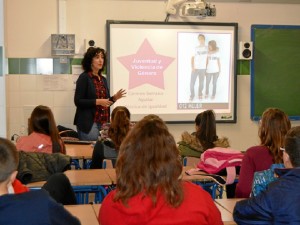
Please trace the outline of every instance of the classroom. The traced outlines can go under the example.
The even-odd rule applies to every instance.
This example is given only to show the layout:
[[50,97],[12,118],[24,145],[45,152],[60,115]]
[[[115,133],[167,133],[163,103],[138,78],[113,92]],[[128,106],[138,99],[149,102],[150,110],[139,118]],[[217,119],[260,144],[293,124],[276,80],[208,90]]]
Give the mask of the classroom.
[[[166,0],[25,0],[0,0],[0,129],[0,137],[11,138],[14,134],[26,135],[29,115],[36,105],[45,105],[50,107],[55,117],[56,123],[77,130],[73,123],[76,108],[74,104],[75,71],[79,66],[87,45],[88,40],[94,40],[97,46],[106,48],[106,20],[156,21],[163,22],[166,17]],[[170,16],[169,22],[194,22],[217,23],[238,23],[238,41],[251,41],[251,25],[256,24],[285,25],[300,25],[300,0],[266,0],[262,1],[254,0],[215,0],[207,2],[215,5],[217,12],[216,16],[203,18]],[[240,151],[244,151],[251,146],[259,145],[258,130],[258,121],[253,121],[250,116],[251,106],[250,97],[251,93],[250,60],[237,60],[237,123],[217,123],[217,132],[219,137],[227,136],[232,148]],[[54,57],[51,53],[51,34],[75,34],[75,56],[64,58]],[[195,128],[193,123],[178,124],[173,123],[167,125],[175,140],[179,142],[183,131],[193,132]],[[42,72],[36,66],[38,61],[49,62],[51,66]],[[292,121],[292,126],[300,126],[300,121]]]
[[[0,79],[1,83],[1,125],[0,135],[10,137],[15,133],[20,134],[26,130],[27,124],[26,119],[35,105],[42,104],[50,106],[53,110],[57,123],[69,127],[73,128],[73,116],[75,112],[75,107],[73,103],[73,81],[69,74],[54,75],[57,79],[61,79],[65,84],[64,90],[52,91],[45,91],[41,87],[45,79],[40,76],[29,74],[20,74],[20,70],[15,72],[5,70],[10,64],[17,63],[19,59],[25,58],[20,65],[30,69],[30,60],[42,58],[52,58],[50,38],[51,34],[56,33],[61,29],[66,33],[74,33],[76,37],[76,57],[81,58],[84,51],[85,39],[92,39],[101,47],[106,47],[105,24],[107,19],[145,21],[164,21],[166,2],[162,0],[134,1],[80,1],[76,0],[68,1],[25,1],[11,0],[2,2],[2,28],[0,38],[2,48],[2,69]],[[273,3],[263,3],[239,1],[214,1],[218,10],[217,16],[203,19],[197,22],[238,22],[238,41],[250,41],[250,25],[255,24],[297,25],[300,21],[298,13],[299,4],[289,4],[285,1]],[[257,122],[250,120],[250,69],[249,62],[238,62],[239,68],[237,79],[237,124],[217,124],[219,136],[227,136],[233,148],[244,151],[251,145],[257,144]],[[192,131],[195,127],[191,124],[170,124],[169,126],[176,140],[180,140],[181,131]],[[58,3],[65,4],[63,21],[61,27],[59,27]],[[186,18],[172,17],[169,21],[198,21],[194,18]],[[71,73],[62,68],[57,73]],[[266,13],[267,9],[273,14]],[[59,63],[57,58],[54,64]]]

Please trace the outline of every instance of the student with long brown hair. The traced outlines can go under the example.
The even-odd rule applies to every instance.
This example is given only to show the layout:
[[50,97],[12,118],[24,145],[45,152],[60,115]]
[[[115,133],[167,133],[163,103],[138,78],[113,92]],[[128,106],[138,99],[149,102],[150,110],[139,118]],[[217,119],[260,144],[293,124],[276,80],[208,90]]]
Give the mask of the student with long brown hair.
[[40,105],[35,107],[31,114],[29,121],[29,136],[22,136],[17,139],[16,147],[19,150],[30,152],[34,152],[55,153],[59,152],[65,154],[65,147],[63,142],[59,134],[55,121],[53,114],[50,108],[46,106]]
[[275,108],[269,108],[264,111],[259,126],[258,135],[260,139],[260,145],[251,147],[247,150],[243,159],[241,168],[239,176],[239,180],[236,189],[236,197],[241,198],[246,198],[250,197],[251,189],[253,181],[254,173],[258,171],[269,169],[272,164],[277,163],[275,164],[282,163],[282,151],[279,150],[284,144],[284,138],[286,134],[291,127],[290,121],[285,113],[279,109]]
[[111,191],[104,200],[101,207],[99,215],[99,221],[101,225],[122,224],[145,224],[149,225],[164,224],[208,224],[212,225],[223,224],[221,220],[221,216],[210,195],[200,187],[189,182],[185,182],[180,179],[182,171],[182,165],[180,160],[179,153],[174,138],[169,132],[165,123],[157,115],[148,115],[136,124],[123,141],[120,147],[116,167],[116,173],[117,179],[116,190]]
[[300,191],[299,193],[300,185],[300,126],[296,126],[289,130],[285,137],[285,142],[281,150],[283,154],[283,162],[286,169],[275,169],[275,174],[277,175],[278,179],[270,183],[267,189],[255,197],[243,200],[236,203],[233,214],[234,219],[237,224],[299,224],[300,220]]
[[90,168],[93,169],[102,168],[102,163],[104,159],[111,159],[114,166],[117,157],[119,148],[123,140],[126,136],[130,129],[132,125],[130,122],[130,112],[126,107],[122,106],[116,106],[112,112],[111,117],[111,122],[108,129],[107,136],[104,140],[97,141],[93,151],[92,160]]
[[228,138],[224,137],[220,138],[217,136],[216,127],[216,122],[215,115],[213,110],[205,110],[197,115],[195,119],[195,125],[196,131],[191,134],[186,131],[182,133],[182,139],[179,143],[178,141],[180,153],[183,156],[200,157],[201,153],[210,148],[219,147],[230,147],[229,143]]

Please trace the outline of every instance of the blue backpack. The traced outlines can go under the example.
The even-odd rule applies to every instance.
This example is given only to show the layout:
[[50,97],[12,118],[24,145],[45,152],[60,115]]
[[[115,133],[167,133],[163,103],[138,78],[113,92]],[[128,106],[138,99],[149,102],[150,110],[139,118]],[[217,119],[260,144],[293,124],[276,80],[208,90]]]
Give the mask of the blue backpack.
[[258,171],[254,173],[254,177],[252,186],[251,197],[254,197],[261,193],[262,191],[266,190],[268,185],[272,182],[278,179],[275,173],[275,169],[283,169],[285,165],[281,164],[272,164],[270,168],[270,169],[265,170],[261,171]]

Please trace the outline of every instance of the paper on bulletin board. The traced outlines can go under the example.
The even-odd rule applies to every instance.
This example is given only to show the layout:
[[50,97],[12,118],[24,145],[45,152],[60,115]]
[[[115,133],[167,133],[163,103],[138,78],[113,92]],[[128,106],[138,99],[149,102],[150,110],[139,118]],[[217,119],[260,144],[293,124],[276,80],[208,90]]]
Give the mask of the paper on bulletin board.
[[67,90],[68,78],[64,76],[56,75],[44,75],[43,78],[43,90],[46,91],[62,91]]
[[83,71],[82,66],[80,65],[72,65],[72,82],[73,80],[72,85],[72,90],[75,90],[76,86],[76,82],[79,76]]
[[76,82],[79,76],[78,74],[74,75],[73,73],[72,78],[72,90],[75,90],[76,88]]

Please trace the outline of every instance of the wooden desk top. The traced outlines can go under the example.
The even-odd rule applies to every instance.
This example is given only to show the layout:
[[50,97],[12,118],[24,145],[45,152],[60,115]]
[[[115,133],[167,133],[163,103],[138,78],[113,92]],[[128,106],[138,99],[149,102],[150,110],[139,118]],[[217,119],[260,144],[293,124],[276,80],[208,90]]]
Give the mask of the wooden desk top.
[[105,171],[104,169],[86,169],[84,170],[68,170],[64,172],[69,179],[72,186],[78,186],[97,185],[110,185],[112,184],[112,180],[111,179]]
[[30,183],[26,185],[28,188],[40,188],[47,182],[45,181],[40,181],[36,182]]
[[105,171],[108,175],[112,181],[112,184],[116,184],[116,172],[114,168],[109,168],[111,169],[105,169]]
[[[221,212],[222,220],[224,223],[224,225],[236,225],[236,224],[233,220],[232,213],[228,212],[228,211],[218,204],[216,202],[216,205],[220,212]],[[93,204],[92,206],[95,212],[96,216],[97,217],[98,217],[101,206],[101,204]]]
[[[191,181],[210,182],[215,182],[211,177],[203,175],[188,175],[184,172],[186,171],[193,168],[194,167],[188,166],[184,167],[183,167],[181,179],[182,177],[182,180]],[[205,174],[205,172],[202,173]]]
[[243,198],[234,198],[232,199],[215,199],[216,204],[222,207],[232,214],[237,201],[243,200]]
[[65,205],[64,207],[73,215],[79,219],[82,225],[99,225],[94,209],[91,204],[86,204],[84,205]]
[[92,206],[95,212],[96,216],[97,217],[98,217],[101,206],[101,204],[93,204]]
[[79,159],[77,158],[91,159],[92,157],[93,149],[93,145],[83,145],[69,144],[65,144],[66,150],[66,155],[72,156],[70,157],[73,158]]
[[231,213],[218,204],[216,202],[215,204],[221,213],[222,221],[225,222],[233,222],[233,224],[235,224],[233,220],[233,218],[232,213]]
[[[181,180],[192,181],[211,182],[214,181],[211,177],[200,175],[193,175],[191,176],[186,174],[185,171],[186,171],[192,168],[193,167],[186,166],[188,167],[183,167],[182,174],[181,178],[183,179]],[[105,169],[108,175],[111,179],[114,185],[115,183],[116,185],[116,173],[114,168],[110,168],[112,169]]]

